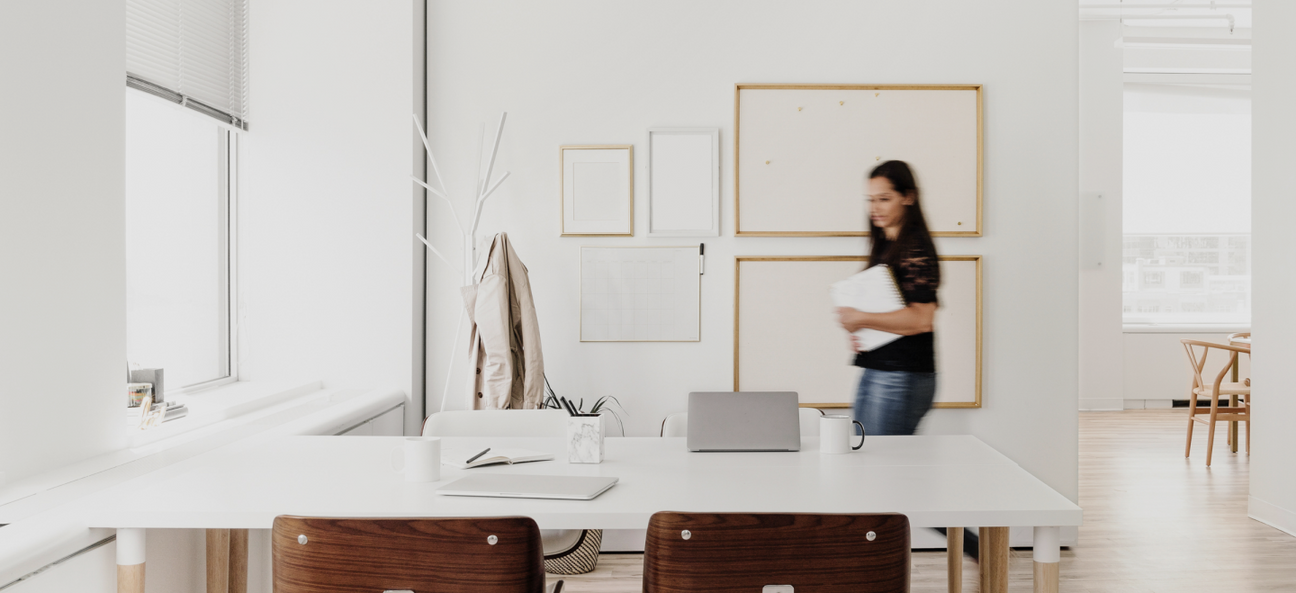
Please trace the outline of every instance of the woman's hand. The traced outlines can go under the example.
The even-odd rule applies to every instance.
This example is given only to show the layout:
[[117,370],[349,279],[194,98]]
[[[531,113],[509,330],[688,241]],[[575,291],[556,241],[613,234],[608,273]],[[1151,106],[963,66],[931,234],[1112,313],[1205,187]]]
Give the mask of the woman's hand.
[[848,338],[848,344],[851,352],[856,353],[860,352],[860,345],[858,339],[854,334],[847,334]]
[[849,332],[853,333],[864,327],[868,314],[849,307],[838,307],[836,311],[838,315],[840,325]]

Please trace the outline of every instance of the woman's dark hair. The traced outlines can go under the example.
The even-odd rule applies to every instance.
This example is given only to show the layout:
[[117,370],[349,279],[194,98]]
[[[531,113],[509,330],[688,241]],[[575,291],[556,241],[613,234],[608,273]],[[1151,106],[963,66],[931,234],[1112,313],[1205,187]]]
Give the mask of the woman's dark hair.
[[870,215],[866,212],[870,234],[871,246],[868,267],[880,264],[885,264],[894,269],[904,255],[915,248],[935,254],[935,248],[920,205],[920,193],[913,172],[904,161],[892,160],[881,163],[868,174],[868,179],[885,178],[890,182],[895,192],[904,197],[912,198],[912,204],[906,205],[899,234],[894,241],[887,239],[884,229],[875,225]]

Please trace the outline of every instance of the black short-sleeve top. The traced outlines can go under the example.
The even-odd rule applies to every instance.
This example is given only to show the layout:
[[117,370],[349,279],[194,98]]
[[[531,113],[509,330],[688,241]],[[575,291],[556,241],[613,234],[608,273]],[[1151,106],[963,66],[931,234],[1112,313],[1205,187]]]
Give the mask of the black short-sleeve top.
[[[934,332],[928,332],[903,337],[870,351],[856,354],[854,364],[863,368],[886,371],[935,372],[934,347]],[[897,260],[892,270],[906,304],[917,303],[936,303],[940,276],[939,261],[933,246],[916,246],[906,250]]]

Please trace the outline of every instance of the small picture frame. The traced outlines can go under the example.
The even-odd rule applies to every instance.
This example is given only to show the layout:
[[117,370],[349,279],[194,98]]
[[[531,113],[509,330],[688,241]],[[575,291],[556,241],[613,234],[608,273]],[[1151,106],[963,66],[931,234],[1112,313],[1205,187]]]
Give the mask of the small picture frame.
[[560,147],[562,236],[634,236],[633,218],[633,145],[571,145]]
[[648,237],[720,237],[720,201],[719,128],[650,128],[648,132],[649,190]]

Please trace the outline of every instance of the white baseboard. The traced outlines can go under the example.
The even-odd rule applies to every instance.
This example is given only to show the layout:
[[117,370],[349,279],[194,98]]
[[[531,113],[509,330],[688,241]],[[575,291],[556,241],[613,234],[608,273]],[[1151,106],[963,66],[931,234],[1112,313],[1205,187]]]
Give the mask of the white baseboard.
[[1166,399],[1124,399],[1123,404],[1125,410],[1160,409],[1169,409],[1173,408],[1173,401]]
[[1125,401],[1121,398],[1081,398],[1079,401],[1079,411],[1117,411],[1125,409]]
[[1296,511],[1285,509],[1250,495],[1248,507],[1248,517],[1292,535],[1296,537]]

